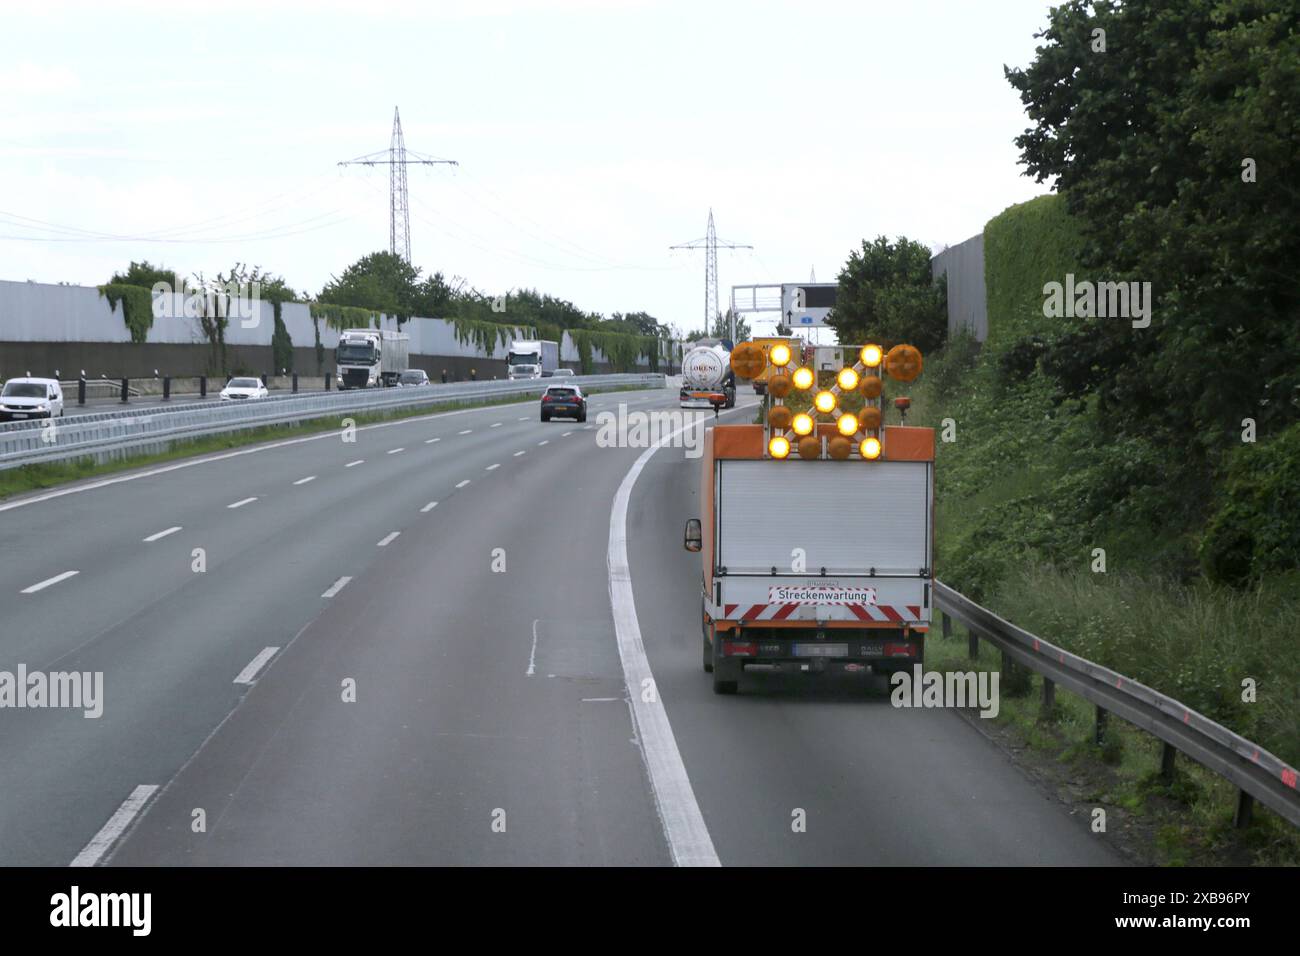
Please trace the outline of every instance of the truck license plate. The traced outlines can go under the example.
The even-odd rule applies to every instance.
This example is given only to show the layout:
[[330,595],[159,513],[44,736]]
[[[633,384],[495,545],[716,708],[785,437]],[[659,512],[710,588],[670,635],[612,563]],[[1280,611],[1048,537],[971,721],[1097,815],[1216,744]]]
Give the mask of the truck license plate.
[[797,657],[848,657],[848,646],[845,642],[836,644],[793,644],[793,655]]

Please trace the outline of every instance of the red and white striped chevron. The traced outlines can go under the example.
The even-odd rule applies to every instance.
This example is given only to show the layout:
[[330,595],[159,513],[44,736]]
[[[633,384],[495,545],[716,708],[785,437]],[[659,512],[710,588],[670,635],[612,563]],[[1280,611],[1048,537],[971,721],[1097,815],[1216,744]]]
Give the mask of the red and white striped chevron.
[[[832,606],[846,609],[854,617],[862,621],[907,623],[922,621],[922,608],[918,606],[903,606],[875,605],[829,602],[822,607]],[[797,603],[743,605],[729,604],[722,606],[721,619],[750,621],[763,620],[787,620],[798,608],[810,605]],[[841,617],[837,613],[829,617]]]

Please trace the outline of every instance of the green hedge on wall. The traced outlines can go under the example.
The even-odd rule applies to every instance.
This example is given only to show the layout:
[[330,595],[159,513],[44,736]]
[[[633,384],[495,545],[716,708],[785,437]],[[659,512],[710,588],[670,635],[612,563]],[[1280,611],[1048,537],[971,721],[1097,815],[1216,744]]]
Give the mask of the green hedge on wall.
[[139,343],[145,342],[153,321],[152,300],[152,291],[148,288],[123,284],[107,284],[98,287],[99,294],[115,308],[120,301],[122,305],[124,318],[131,335],[132,342]]
[[[494,350],[499,344],[508,346],[517,332],[514,327],[486,321],[453,317],[448,320],[452,323],[457,341],[463,344],[473,344],[487,356],[491,356]],[[534,334],[531,328],[526,334]]]
[[374,310],[324,303],[312,302],[308,304],[313,320],[324,320],[328,327],[338,330],[357,328],[376,328],[380,313]]
[[1032,335],[1051,335],[1060,329],[1060,320],[1043,316],[1044,286],[1049,280],[1064,283],[1067,273],[1073,273],[1077,282],[1085,277],[1078,258],[1082,243],[1077,225],[1067,213],[1063,196],[1050,194],[1008,208],[988,222],[983,230],[988,333],[985,347],[999,353]]
[[593,374],[595,367],[593,349],[598,349],[615,372],[631,372],[636,370],[638,358],[647,354],[651,369],[657,371],[659,340],[652,336],[644,336],[622,333],[585,330],[569,330],[569,334],[577,348],[582,374]]

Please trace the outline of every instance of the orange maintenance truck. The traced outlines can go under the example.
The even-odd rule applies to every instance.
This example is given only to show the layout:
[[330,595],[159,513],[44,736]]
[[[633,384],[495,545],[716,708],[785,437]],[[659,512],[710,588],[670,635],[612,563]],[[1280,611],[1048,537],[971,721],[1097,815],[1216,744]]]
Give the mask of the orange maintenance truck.
[[[685,547],[702,555],[703,664],[718,694],[735,694],[744,671],[887,673],[921,664],[933,599],[933,429],[884,424],[884,373],[897,382],[912,382],[921,371],[922,355],[911,345],[853,347],[858,360],[840,370],[828,387],[818,389],[816,372],[796,362],[793,350],[745,343],[732,350],[731,365],[739,378],[751,379],[767,369],[768,385],[761,424],[718,425],[705,435],[700,490],[703,516],[687,521]],[[805,412],[785,404],[801,394],[813,400]],[[909,400],[898,395],[892,403],[904,419]]]

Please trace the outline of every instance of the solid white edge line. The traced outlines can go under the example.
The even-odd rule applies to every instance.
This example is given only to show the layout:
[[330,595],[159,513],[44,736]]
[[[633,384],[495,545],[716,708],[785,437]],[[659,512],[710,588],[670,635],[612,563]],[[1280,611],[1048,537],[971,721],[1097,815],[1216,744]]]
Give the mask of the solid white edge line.
[[142,539],[143,543],[150,543],[159,540],[183,529],[181,526],[174,526],[151,535]]
[[322,598],[331,598],[338,594],[352,579],[349,575],[339,578],[334,584],[321,595]]
[[47,579],[22,590],[20,593],[27,594],[35,593],[55,584],[79,574],[78,570],[70,570]]
[[386,536],[377,543],[377,547],[385,547],[399,536],[401,532],[399,531],[394,531]]
[[232,683],[250,685],[254,683],[258,673],[271,658],[280,650],[279,646],[264,648],[240,673]]
[[[647,680],[653,686],[653,676],[640,633],[627,552],[627,515],[630,497],[637,478],[655,452],[682,432],[704,425],[697,420],[661,438],[638,457],[616,491],[611,511],[607,561],[610,598],[620,658],[640,748],[673,862],[679,866],[721,866],[673,735],[661,692],[656,690],[653,704],[643,700],[642,690]],[[753,409],[751,404],[734,410]]]
[[127,828],[158,789],[158,785],[142,785],[137,786],[98,832],[70,863],[70,867],[94,867]]

